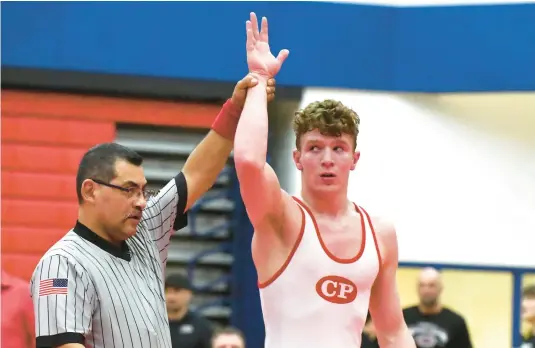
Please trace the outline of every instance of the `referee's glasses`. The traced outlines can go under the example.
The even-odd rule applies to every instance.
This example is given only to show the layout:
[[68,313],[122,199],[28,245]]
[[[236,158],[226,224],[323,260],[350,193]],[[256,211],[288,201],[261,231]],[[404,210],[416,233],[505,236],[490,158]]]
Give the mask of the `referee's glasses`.
[[119,190],[125,193],[129,199],[134,197],[138,198],[142,195],[146,201],[153,197],[157,195],[159,191],[155,190],[146,189],[142,189],[138,187],[124,187],[112,184],[96,179],[90,179],[98,184],[111,188]]

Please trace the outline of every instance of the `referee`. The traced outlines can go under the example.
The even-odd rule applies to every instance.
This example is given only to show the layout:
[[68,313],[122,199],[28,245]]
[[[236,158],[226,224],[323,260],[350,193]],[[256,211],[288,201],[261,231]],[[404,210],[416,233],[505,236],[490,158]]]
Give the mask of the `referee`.
[[[85,346],[99,348],[172,348],[164,292],[164,277],[168,248],[172,231],[183,228],[187,223],[186,212],[192,204],[210,188],[225,165],[231,150],[235,131],[248,88],[258,83],[248,76],[237,84],[231,99],[226,102],[212,125],[212,129],[191,154],[180,173],[172,179],[158,193],[148,192],[142,166],[142,159],[135,151],[114,143],[96,145],[83,156],[78,169],[76,186],[79,203],[78,219],[71,230],[46,252],[35,269],[30,284],[36,323],[36,347],[81,348]],[[274,98],[274,80],[267,87],[268,101]]]

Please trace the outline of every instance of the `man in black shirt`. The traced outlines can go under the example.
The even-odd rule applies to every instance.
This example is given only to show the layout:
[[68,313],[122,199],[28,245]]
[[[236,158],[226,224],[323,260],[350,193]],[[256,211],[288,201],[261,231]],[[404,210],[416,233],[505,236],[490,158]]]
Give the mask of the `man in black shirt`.
[[165,286],[166,301],[171,337],[173,348],[210,348],[213,331],[212,326],[207,319],[189,309],[189,305],[193,294],[192,286],[187,277],[179,274],[168,275]]
[[418,348],[472,348],[472,345],[468,329],[464,318],[459,314],[443,306],[440,302],[440,295],[443,288],[440,273],[436,270],[432,268],[425,268],[420,275],[418,285],[419,305],[406,308],[403,312],[406,323],[414,338]]
[[527,286],[523,289],[522,304],[522,319],[529,324],[530,328],[530,332],[526,332],[523,338],[523,343],[521,348],[535,348],[535,284],[533,285]]

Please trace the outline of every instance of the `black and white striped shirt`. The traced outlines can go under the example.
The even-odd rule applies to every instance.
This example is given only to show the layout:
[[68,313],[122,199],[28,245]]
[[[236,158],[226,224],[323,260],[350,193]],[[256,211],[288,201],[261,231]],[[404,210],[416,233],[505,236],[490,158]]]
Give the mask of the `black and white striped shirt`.
[[148,202],[135,236],[127,240],[120,250],[79,223],[51,248],[47,252],[39,262],[33,274],[30,285],[34,306],[36,325],[37,347],[54,347],[68,343],[81,343],[87,347],[104,348],[172,348],[164,294],[164,274],[171,233],[188,225],[185,210],[187,199],[187,186],[184,176],[181,172],[161,190],[158,195]]

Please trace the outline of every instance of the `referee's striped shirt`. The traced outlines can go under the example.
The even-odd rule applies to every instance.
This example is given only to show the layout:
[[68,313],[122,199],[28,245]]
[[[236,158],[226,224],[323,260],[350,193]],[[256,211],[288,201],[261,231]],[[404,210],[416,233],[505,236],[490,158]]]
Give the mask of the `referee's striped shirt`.
[[171,233],[188,225],[185,210],[187,199],[187,188],[184,176],[181,172],[163,188],[156,197],[149,200],[136,234],[119,249],[95,234],[79,222],[42,257],[33,274],[30,285],[34,308],[36,324],[37,347],[54,347],[69,343],[79,343],[87,347],[104,348],[172,348],[164,294],[164,273]]

